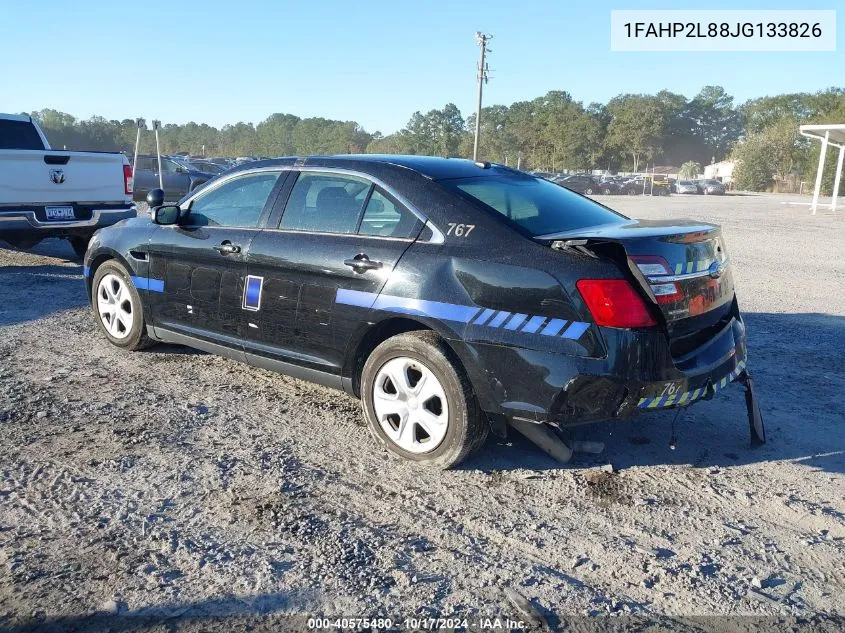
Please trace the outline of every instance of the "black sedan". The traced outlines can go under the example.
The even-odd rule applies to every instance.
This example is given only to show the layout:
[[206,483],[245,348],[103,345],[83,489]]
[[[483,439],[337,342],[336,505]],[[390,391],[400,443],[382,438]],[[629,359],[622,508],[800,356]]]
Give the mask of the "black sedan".
[[[483,444],[489,431],[504,437],[510,425],[562,460],[572,453],[551,429],[695,404],[740,379],[755,403],[746,365],[745,327],[737,305],[730,265],[719,227],[700,222],[638,222],[545,180],[503,166],[456,159],[371,155],[275,159],[249,163],[230,171],[173,205],[163,205],[161,191],[151,192],[152,216],[133,219],[98,232],[89,244],[84,271],[94,316],[105,338],[122,349],[137,350],[158,341],[182,344],[340,389],[362,399],[364,416],[374,437],[392,453],[410,459],[450,468]],[[754,438],[763,437],[757,413]]]
[[607,192],[611,186],[605,186],[592,176],[586,175],[572,175],[557,179],[554,182],[570,190],[581,194],[590,195]]

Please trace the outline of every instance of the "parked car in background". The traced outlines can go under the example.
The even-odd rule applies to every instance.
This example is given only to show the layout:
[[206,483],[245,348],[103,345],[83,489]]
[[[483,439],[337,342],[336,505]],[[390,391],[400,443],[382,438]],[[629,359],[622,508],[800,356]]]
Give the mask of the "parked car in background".
[[676,187],[676,193],[681,194],[697,194],[701,192],[698,185],[695,181],[687,180],[682,180],[677,182]]
[[594,177],[587,175],[573,175],[555,180],[556,183],[572,191],[587,195],[602,193],[602,185]]
[[636,177],[625,182],[622,188],[622,193],[629,195],[643,195],[668,196],[670,192],[668,181],[655,180],[653,183],[651,177]]
[[699,186],[703,194],[708,195],[723,195],[727,192],[724,184],[717,180],[711,179],[707,179],[699,181]]
[[[195,168],[187,161],[181,157],[161,156],[162,182],[166,200],[171,201],[179,200],[194,189],[215,177],[216,174]],[[139,155],[137,164],[134,171],[135,179],[135,200],[144,200],[151,190],[159,188],[159,167],[156,155]]]
[[79,258],[84,255],[89,240],[96,230],[137,215],[132,201],[133,179],[128,159],[121,153],[53,150],[35,121],[25,115],[0,114],[0,239],[19,248],[29,248],[48,237],[67,239]]
[[207,160],[202,160],[192,159],[189,164],[197,170],[217,175],[227,170],[228,166],[224,165],[220,165]]

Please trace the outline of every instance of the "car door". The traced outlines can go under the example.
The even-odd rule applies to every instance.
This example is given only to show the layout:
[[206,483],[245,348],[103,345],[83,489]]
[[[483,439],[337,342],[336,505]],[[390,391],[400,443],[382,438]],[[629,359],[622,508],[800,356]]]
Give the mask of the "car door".
[[362,176],[325,169],[295,172],[278,229],[265,229],[254,240],[248,256],[248,283],[253,284],[258,298],[245,314],[244,343],[248,362],[260,365],[282,362],[333,375],[340,385],[340,373],[349,338],[360,326],[364,313],[350,298],[375,299],[401,256],[422,230],[423,222],[385,188]]
[[252,242],[268,214],[277,193],[282,171],[278,169],[242,173],[223,180],[190,200],[179,224],[172,226],[161,226],[153,235],[148,248],[150,278],[155,280],[160,292],[150,292],[151,311],[156,330],[217,344],[242,352],[241,335],[246,259]]
[[161,157],[161,167],[162,177],[166,199],[171,200],[179,200],[190,191],[191,179],[186,169],[170,158]]

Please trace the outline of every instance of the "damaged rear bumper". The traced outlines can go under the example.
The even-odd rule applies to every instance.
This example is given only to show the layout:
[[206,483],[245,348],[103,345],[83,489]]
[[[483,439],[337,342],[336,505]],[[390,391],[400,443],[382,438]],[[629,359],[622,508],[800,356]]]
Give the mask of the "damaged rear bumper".
[[621,330],[602,328],[608,351],[606,358],[590,358],[490,344],[450,341],[464,362],[484,411],[511,419],[565,426],[636,416],[654,410],[688,406],[704,399],[709,399],[745,374],[747,363],[744,325],[738,315],[702,346],[681,358],[672,357],[667,337],[660,332]]

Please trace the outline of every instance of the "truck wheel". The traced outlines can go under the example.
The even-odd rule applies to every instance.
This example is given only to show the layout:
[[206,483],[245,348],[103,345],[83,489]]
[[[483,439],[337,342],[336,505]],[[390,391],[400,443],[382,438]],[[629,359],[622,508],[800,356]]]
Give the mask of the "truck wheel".
[[384,341],[369,355],[363,367],[361,385],[363,411],[371,433],[388,451],[400,457],[445,469],[455,466],[485,442],[490,427],[481,412],[469,381],[450,348],[435,332],[425,331],[400,334]]
[[131,351],[137,350],[149,346],[152,342],[147,335],[141,300],[139,295],[124,267],[112,259],[100,265],[96,270],[92,286],[92,307],[99,327],[113,345]]
[[89,241],[91,236],[72,236],[67,239],[76,256],[76,259],[83,260],[86,252]]

